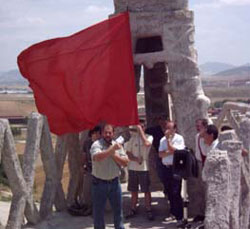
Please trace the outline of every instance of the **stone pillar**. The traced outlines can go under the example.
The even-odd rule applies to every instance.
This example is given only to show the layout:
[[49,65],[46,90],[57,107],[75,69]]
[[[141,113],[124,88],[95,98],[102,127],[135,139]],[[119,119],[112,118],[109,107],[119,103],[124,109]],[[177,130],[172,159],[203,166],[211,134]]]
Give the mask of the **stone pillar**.
[[7,223],[6,229],[17,229],[21,228],[21,225],[23,221],[24,212],[26,201],[27,196],[26,183],[23,177],[23,173],[21,167],[19,159],[16,153],[15,144],[14,140],[9,124],[8,120],[0,120],[0,124],[4,129],[4,140],[3,149],[2,160],[4,167],[5,172],[8,178],[9,183],[13,194],[10,211],[9,216]]
[[65,135],[57,137],[55,152],[56,163],[58,179],[57,184],[56,194],[55,199],[55,206],[57,211],[62,211],[67,209],[67,205],[65,196],[62,185],[61,181],[62,179],[64,166],[67,154],[68,148],[67,139],[68,135],[66,133]]
[[23,159],[23,167],[22,165],[24,178],[26,182],[27,192],[28,193],[26,206],[25,211],[25,215],[29,223],[35,224],[39,222],[40,218],[38,210],[34,202],[33,197],[33,189],[35,173],[35,163],[39,153],[40,149],[40,143],[43,124],[43,119],[41,115],[37,113],[31,113],[28,120],[27,133],[25,149]]
[[0,122],[0,163],[2,163],[2,154],[4,141],[4,137],[5,129],[3,123]]
[[160,115],[164,115],[165,117],[169,117],[169,111],[168,94],[166,90],[165,92],[165,84],[166,86],[168,80],[168,76],[166,72],[166,67],[165,63],[161,62],[163,63],[156,63],[152,69],[150,69],[145,66],[144,69],[144,80],[145,102],[146,112],[147,122],[148,126],[153,126],[158,124],[157,121],[157,117]]
[[[199,118],[207,118],[207,111],[210,101],[204,94],[201,84],[201,80],[199,75],[199,71],[196,60],[196,52],[194,48],[194,36],[193,13],[190,11],[186,11],[181,13],[176,13],[171,19],[174,21],[164,27],[165,39],[166,46],[169,50],[168,63],[169,70],[170,92],[173,105],[173,115],[177,123],[178,132],[184,137],[186,146],[195,149],[195,136],[196,132],[195,125],[195,121]],[[195,216],[195,209],[199,203],[198,202],[196,197],[197,189],[200,189],[199,184],[195,179],[191,178],[188,181],[189,209],[189,216]],[[178,38],[174,40],[174,38],[178,33]]]
[[[241,188],[240,207],[240,228],[243,229],[249,229],[250,213],[250,153],[247,154],[249,155],[244,156],[242,161],[241,172]],[[243,143],[243,147],[249,151],[250,151],[250,118],[245,117],[240,123],[240,131],[236,134],[238,134],[240,139]]]
[[135,74],[135,78],[136,92],[138,93],[140,90],[140,85],[141,71],[141,66],[139,65],[135,65],[134,68]]
[[239,224],[239,217],[240,195],[241,187],[240,189],[241,171],[242,156],[241,155],[242,143],[238,141],[234,141],[230,140],[232,141],[224,141],[222,144],[222,148],[228,152],[228,155],[230,163],[230,174],[231,180],[229,190],[230,190],[229,203],[230,212],[229,213],[229,228],[232,229],[241,229],[241,228]]
[[42,196],[40,207],[40,215],[42,219],[44,219],[49,216],[52,212],[52,208],[54,203],[57,185],[58,180],[57,175],[57,171],[55,158],[53,146],[47,119],[46,117],[42,117],[44,118],[44,124],[42,132],[41,141],[41,157],[45,174],[45,183]]
[[67,200],[67,205],[69,206],[75,203],[75,199],[77,198],[79,185],[80,181],[78,180],[83,176],[80,176],[81,156],[80,151],[79,138],[79,134],[69,134],[68,139],[69,148],[68,153],[68,164],[70,173],[70,177],[68,189]]
[[[168,61],[171,98],[172,98],[174,115],[177,122],[178,131],[184,136],[186,145],[194,149],[195,137],[196,132],[195,127],[195,123],[196,119],[209,117],[207,115],[207,109],[210,103],[209,99],[204,94],[201,84],[201,80],[197,63],[197,54],[194,48],[194,36],[193,13],[190,11],[186,11],[181,13],[176,13],[172,18],[175,22],[170,23],[164,27],[164,33],[167,34],[164,41],[169,52]],[[178,33],[178,39],[172,41],[171,37],[176,37]]]
[[230,200],[229,202],[230,194],[230,164],[227,153],[228,152],[215,149],[207,156],[205,165],[203,169],[203,179],[206,183],[207,187],[206,198],[205,229],[229,229],[229,222]]

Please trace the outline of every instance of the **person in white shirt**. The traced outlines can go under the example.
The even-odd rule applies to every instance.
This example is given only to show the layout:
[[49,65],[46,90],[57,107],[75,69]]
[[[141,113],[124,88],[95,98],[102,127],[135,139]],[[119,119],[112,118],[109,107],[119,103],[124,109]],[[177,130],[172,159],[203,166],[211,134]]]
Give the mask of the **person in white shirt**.
[[207,146],[207,154],[208,154],[213,150],[217,148],[219,144],[218,135],[218,130],[216,126],[212,124],[211,124],[207,126],[206,131],[204,135],[204,141]]
[[193,222],[204,221],[205,215],[205,184],[202,179],[202,171],[206,158],[207,150],[208,146],[205,144],[204,139],[204,135],[206,131],[206,129],[208,125],[208,120],[206,119],[197,119],[195,125],[196,123],[197,136],[196,134],[195,141],[195,156],[197,160],[198,164],[198,177],[193,180],[194,184],[196,188],[195,194],[193,198],[196,198],[191,202],[195,202],[194,215],[195,216],[193,220]]
[[200,119],[196,120],[196,126],[197,134],[195,138],[195,156],[200,165],[199,166],[203,167],[205,162],[207,149],[207,146],[204,141],[204,138],[203,138],[206,131],[206,129],[208,125],[208,120],[206,119]]
[[130,218],[136,215],[136,206],[138,202],[138,197],[139,185],[141,190],[144,194],[145,198],[145,205],[148,219],[153,220],[154,218],[151,207],[150,179],[149,176],[149,165],[148,160],[149,156],[149,152],[154,138],[150,135],[145,134],[145,120],[140,119],[140,124],[136,126],[130,128],[131,137],[129,141],[125,144],[125,148],[129,159],[128,168],[128,189],[131,193],[131,208],[125,218]]
[[165,136],[160,140],[159,153],[159,157],[162,158],[162,162],[165,166],[165,178],[167,181],[168,186],[167,191],[168,196],[170,204],[170,213],[176,218],[177,222],[177,227],[183,225],[183,203],[181,195],[181,178],[179,177],[174,176],[173,171],[173,158],[175,150],[181,150],[185,148],[184,138],[180,135],[176,133],[176,124],[172,121],[168,121],[166,125],[166,127]]

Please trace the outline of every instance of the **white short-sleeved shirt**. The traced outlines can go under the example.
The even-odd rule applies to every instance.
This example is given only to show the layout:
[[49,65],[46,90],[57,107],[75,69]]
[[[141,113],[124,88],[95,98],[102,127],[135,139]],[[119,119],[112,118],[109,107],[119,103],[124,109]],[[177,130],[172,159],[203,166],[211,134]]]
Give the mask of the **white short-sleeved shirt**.
[[219,144],[219,140],[217,139],[215,140],[214,140],[210,146],[207,146],[207,153],[206,151],[207,155],[212,151],[218,148]]
[[[171,142],[174,148],[178,149],[176,150],[181,150],[185,148],[184,138],[180,135],[176,133],[175,134],[173,138],[172,138]],[[166,137],[164,136],[160,141],[159,152],[168,150],[167,141]],[[172,165],[173,163],[173,155],[170,155],[163,158],[162,159],[162,163],[165,165]]]
[[[130,170],[139,171],[148,171],[149,168],[148,163],[148,158],[151,147],[152,146],[146,146],[138,133],[136,133],[132,135],[129,141],[125,143],[125,150],[130,152],[136,157],[142,156],[143,159],[142,164],[140,164],[134,161],[129,161],[128,165],[128,169]],[[152,144],[153,141],[153,137],[150,135],[146,135],[147,140]]]

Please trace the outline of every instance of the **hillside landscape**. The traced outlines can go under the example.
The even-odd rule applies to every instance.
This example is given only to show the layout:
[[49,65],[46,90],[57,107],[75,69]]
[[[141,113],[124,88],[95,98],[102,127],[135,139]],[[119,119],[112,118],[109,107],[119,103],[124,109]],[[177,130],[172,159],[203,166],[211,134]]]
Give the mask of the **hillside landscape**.
[[237,67],[234,65],[225,63],[217,62],[207,62],[205,63],[200,65],[199,67],[201,71],[201,74],[204,75],[211,75],[227,70]]
[[12,70],[4,72],[0,72],[0,83],[1,87],[9,87],[13,86],[26,87],[28,86],[28,82],[20,73],[17,69],[13,70]]
[[[250,64],[248,63],[244,65],[240,66],[236,66],[231,64],[216,62],[209,62],[202,64],[199,66],[202,79],[202,81],[228,80],[232,81],[239,80],[246,80],[246,81],[250,80]],[[6,72],[0,71],[0,83],[1,87],[6,86],[21,86],[26,87],[28,86],[28,82],[20,73],[16,68],[15,70],[11,70]]]

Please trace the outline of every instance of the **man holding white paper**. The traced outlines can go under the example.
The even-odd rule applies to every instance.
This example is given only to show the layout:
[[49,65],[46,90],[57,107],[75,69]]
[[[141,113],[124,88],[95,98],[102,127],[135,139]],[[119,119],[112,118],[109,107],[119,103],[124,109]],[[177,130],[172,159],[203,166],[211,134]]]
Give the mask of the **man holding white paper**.
[[182,223],[183,215],[183,203],[181,195],[181,178],[179,177],[174,176],[173,171],[173,158],[175,150],[181,150],[185,148],[184,138],[180,135],[176,133],[176,128],[177,130],[176,124],[172,121],[167,121],[165,135],[160,141],[159,152],[159,157],[162,158],[162,163],[165,165],[164,170],[164,175],[167,182],[166,183],[168,187],[167,188],[167,192],[170,204],[170,212],[174,217],[177,221],[177,227],[182,226],[183,222]]

